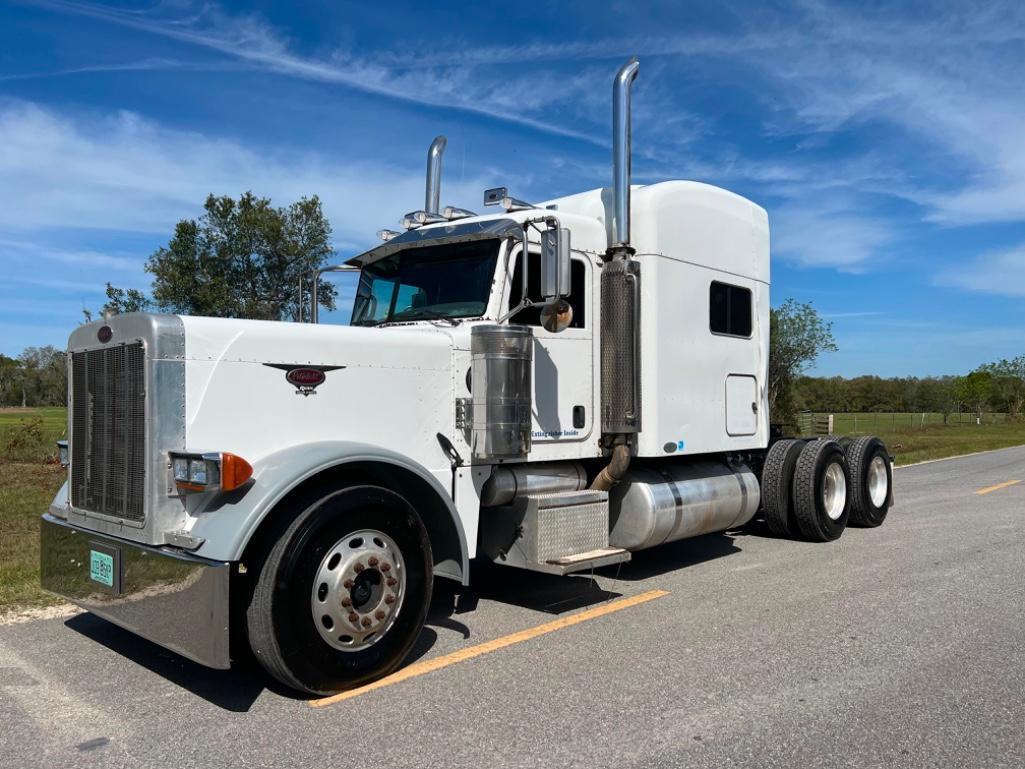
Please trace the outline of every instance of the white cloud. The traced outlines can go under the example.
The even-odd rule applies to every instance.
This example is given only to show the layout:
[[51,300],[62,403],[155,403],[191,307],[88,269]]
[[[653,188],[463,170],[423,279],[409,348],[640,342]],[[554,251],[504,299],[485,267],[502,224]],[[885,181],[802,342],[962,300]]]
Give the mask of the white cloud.
[[993,3],[983,7],[939,3],[928,15],[906,16],[887,5],[853,11],[830,3],[810,2],[804,16],[786,31],[771,23],[754,36],[777,41],[770,56],[760,56],[757,45],[737,55],[769,78],[769,95],[786,105],[773,119],[772,126],[781,132],[835,132],[850,124],[886,123],[902,132],[890,137],[893,147],[883,147],[893,164],[916,170],[918,175],[876,191],[904,197],[926,207],[928,219],[948,225],[1025,219],[1025,100],[1021,99],[1020,74],[1025,63],[1025,7],[1020,3]]
[[0,259],[9,266],[16,264],[35,266],[50,261],[75,267],[111,269],[125,271],[140,271],[141,263],[137,256],[128,254],[116,254],[90,250],[67,250],[40,242],[16,241],[0,239]]
[[937,282],[941,285],[953,286],[986,293],[1021,298],[1025,298],[1025,242],[1015,247],[982,254],[959,265],[955,268],[944,269],[937,277]]
[[[323,56],[307,55],[258,15],[230,15],[214,4],[203,4],[190,16],[181,8],[137,12],[71,0],[43,0],[51,8],[89,16],[193,46],[242,66],[346,87],[410,103],[456,109],[599,145],[607,144],[609,78],[616,63],[631,53],[640,55],[644,72],[636,104],[639,174],[694,177],[715,182],[735,180],[764,189],[784,205],[770,211],[785,257],[800,263],[864,269],[894,235],[889,225],[866,214],[866,195],[905,199],[921,206],[923,219],[944,225],[1025,220],[1025,102],[1020,95],[1025,5],[999,1],[980,7],[940,1],[929,10],[903,11],[886,5],[850,7],[810,0],[782,14],[772,6],[747,6],[730,32],[707,33],[688,29],[660,35],[637,35],[628,28],[615,38],[490,45],[454,38],[360,56],[345,48]],[[769,162],[701,137],[714,137],[714,121],[686,112],[679,86],[693,81],[693,67],[720,63],[724,86],[744,88],[764,106],[769,139],[794,138],[798,152]],[[871,148],[842,151],[827,165],[815,151],[852,126],[885,124],[889,129]],[[190,189],[179,200],[197,199]],[[221,166],[232,162],[230,146]]]
[[[180,218],[196,215],[208,193],[237,195],[247,189],[281,204],[314,194],[320,195],[338,243],[366,243],[380,227],[394,227],[402,213],[423,206],[423,171],[291,150],[260,150],[231,140],[172,130],[128,112],[75,119],[31,103],[0,103],[0,179],[0,234],[22,233],[5,240],[26,241],[25,233],[74,228],[159,233],[166,237]],[[472,178],[463,181],[443,180],[443,202],[472,208],[487,182]],[[120,255],[66,250],[52,254],[59,261],[120,267]],[[33,240],[41,252],[45,243]]]
[[237,64],[229,62],[191,62],[162,58],[148,58],[142,60],[111,64],[88,65],[51,70],[43,70],[34,72],[0,75],[0,82],[6,82],[99,73],[134,72],[161,70],[218,71],[241,69]]
[[825,312],[821,313],[821,317],[828,319],[838,319],[856,318],[875,317],[889,314],[881,311],[845,311],[843,312]]
[[299,55],[278,31],[257,15],[228,15],[215,5],[204,5],[198,14],[188,19],[168,18],[128,11],[100,4],[58,0],[40,0],[40,4],[58,10],[87,16],[202,48],[272,72],[304,79],[341,85],[356,90],[410,103],[455,109],[530,128],[544,133],[572,138],[601,146],[608,144],[604,136],[555,122],[540,109],[555,100],[573,104],[573,93],[590,91],[590,78],[580,76],[556,78],[549,73],[532,73],[528,76],[503,72],[500,76],[483,79],[465,66],[425,66],[394,68],[342,50],[335,51],[329,59]]
[[851,213],[847,209],[816,206],[806,199],[796,203],[789,203],[774,209],[770,225],[773,253],[803,266],[814,267],[835,267],[843,271],[856,272],[864,270],[884,245],[893,240],[895,235],[891,227],[878,217],[871,218]]

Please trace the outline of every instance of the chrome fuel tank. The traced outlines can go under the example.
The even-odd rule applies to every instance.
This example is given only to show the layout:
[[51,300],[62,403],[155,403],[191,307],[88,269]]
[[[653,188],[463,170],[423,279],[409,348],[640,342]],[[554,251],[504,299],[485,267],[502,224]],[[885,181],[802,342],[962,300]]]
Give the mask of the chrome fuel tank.
[[630,471],[625,480],[610,492],[610,545],[634,551],[677,540],[724,530],[745,524],[753,517],[760,503],[760,491],[756,475],[745,465],[739,464],[733,469],[724,463],[703,461],[689,464],[664,464],[657,467],[639,467]]

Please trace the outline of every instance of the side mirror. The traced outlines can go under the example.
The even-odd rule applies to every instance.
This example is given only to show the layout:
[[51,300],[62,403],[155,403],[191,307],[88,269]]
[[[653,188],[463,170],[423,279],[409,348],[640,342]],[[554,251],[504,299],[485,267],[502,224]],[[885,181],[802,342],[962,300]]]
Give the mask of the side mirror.
[[543,232],[541,238],[541,294],[543,299],[552,299],[566,296],[570,294],[571,278],[571,251],[570,230],[566,228],[550,228]]

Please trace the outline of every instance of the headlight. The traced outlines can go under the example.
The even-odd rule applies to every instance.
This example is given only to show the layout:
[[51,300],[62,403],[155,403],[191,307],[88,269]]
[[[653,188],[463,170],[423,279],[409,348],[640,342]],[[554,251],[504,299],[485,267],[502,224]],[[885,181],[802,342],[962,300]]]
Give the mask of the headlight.
[[174,483],[179,493],[211,491],[228,491],[238,488],[248,481],[252,475],[252,467],[247,461],[236,455],[226,452],[214,452],[199,454],[186,454],[172,453],[169,458]]
[[208,460],[204,459],[190,459],[188,465],[188,482],[200,485],[206,485],[210,474],[208,471]]
[[186,457],[173,457],[172,461],[173,465],[173,477],[176,482],[189,482],[189,468],[190,460]]
[[57,443],[59,459],[61,465],[65,467],[69,466],[69,445],[67,440],[59,440]]

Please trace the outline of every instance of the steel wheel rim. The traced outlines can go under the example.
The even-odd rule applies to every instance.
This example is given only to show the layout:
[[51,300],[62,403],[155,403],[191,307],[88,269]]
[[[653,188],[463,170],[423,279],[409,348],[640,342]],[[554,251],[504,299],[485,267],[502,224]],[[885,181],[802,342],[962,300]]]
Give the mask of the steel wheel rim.
[[822,488],[822,501],[824,510],[830,519],[836,521],[841,517],[846,503],[847,488],[845,475],[839,462],[833,462],[828,465],[824,474]]
[[877,455],[871,461],[869,467],[867,477],[867,482],[870,499],[874,507],[878,508],[882,506],[887,498],[889,481],[886,463],[882,456]]
[[324,641],[334,648],[346,652],[362,651],[380,640],[393,625],[400,611],[406,589],[406,570],[400,549],[388,535],[376,530],[361,530],[349,534],[329,548],[318,568],[312,590],[311,607],[314,624]]

